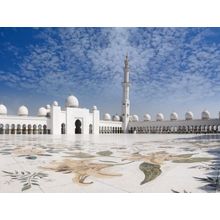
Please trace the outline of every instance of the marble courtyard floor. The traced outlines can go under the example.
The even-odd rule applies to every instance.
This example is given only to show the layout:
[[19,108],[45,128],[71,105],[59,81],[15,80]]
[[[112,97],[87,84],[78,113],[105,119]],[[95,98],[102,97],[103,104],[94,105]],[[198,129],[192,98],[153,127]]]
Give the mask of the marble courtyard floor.
[[220,190],[219,182],[220,156],[220,135],[199,135],[193,134],[187,135],[165,134],[131,134],[127,135],[119,134],[116,135],[107,134],[103,135],[84,135],[66,136],[38,135],[0,135],[0,192],[21,192],[26,193],[39,192],[97,192],[115,192],[119,193],[128,192],[217,192]]

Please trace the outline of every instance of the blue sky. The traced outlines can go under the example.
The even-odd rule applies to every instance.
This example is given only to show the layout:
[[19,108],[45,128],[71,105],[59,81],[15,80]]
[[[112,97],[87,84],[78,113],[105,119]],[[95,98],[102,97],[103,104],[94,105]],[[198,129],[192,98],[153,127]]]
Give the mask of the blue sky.
[[127,52],[130,60],[131,94],[131,108],[132,114],[138,114],[141,118],[144,113],[150,113],[154,119],[157,112],[162,112],[167,119],[171,112],[176,111],[182,119],[186,111],[192,110],[195,116],[200,117],[201,110],[208,109],[213,117],[218,117],[220,94],[220,28],[0,28],[0,102],[6,105],[10,114],[16,113],[18,107],[23,104],[28,107],[31,115],[35,115],[39,107],[52,103],[55,99],[63,107],[66,98],[70,93],[78,97],[81,107],[91,108],[92,105],[97,105],[102,114],[106,112],[113,114],[121,112],[121,104],[122,92],[121,83],[123,79],[123,68],[125,56]]

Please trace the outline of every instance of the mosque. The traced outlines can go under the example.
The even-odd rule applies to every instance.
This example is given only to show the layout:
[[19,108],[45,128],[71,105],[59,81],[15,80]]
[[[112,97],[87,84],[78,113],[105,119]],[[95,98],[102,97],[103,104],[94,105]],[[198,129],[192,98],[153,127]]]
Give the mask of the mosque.
[[210,113],[205,109],[201,114],[201,119],[194,119],[192,111],[190,111],[185,114],[185,120],[179,120],[176,112],[171,113],[169,120],[165,120],[164,116],[161,112],[156,115],[156,120],[151,120],[151,116],[148,114],[143,115],[143,120],[139,120],[139,116],[130,114],[130,107],[129,90],[130,86],[129,75],[129,69],[128,56],[126,56],[124,63],[124,80],[122,83],[123,90],[122,107],[122,114],[112,116],[106,112],[103,119],[100,119],[100,112],[95,105],[90,109],[80,107],[77,97],[70,95],[66,100],[65,107],[61,108],[56,100],[50,105],[46,105],[46,107],[40,107],[37,116],[29,116],[28,108],[23,105],[18,108],[17,115],[7,115],[7,109],[5,105],[0,104],[0,134],[52,134],[56,135],[65,134],[69,135],[78,134],[103,134],[116,133],[114,134],[123,133],[220,133],[220,113],[218,118],[210,118]]

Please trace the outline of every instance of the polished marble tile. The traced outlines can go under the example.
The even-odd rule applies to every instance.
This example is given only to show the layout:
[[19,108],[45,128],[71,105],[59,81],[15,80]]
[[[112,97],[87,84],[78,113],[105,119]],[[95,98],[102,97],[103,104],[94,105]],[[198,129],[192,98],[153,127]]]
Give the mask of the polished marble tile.
[[0,192],[34,192],[38,193],[45,192],[117,192],[172,192],[172,190],[180,192],[209,192],[204,183],[194,177],[204,178],[211,175],[214,177],[216,169],[220,169],[218,162],[220,158],[220,135],[211,136],[187,135],[152,135],[148,134],[142,135],[137,134],[125,135],[119,134],[117,135],[87,135],[65,136],[39,135],[32,136],[24,135],[18,136],[4,135],[0,135]]

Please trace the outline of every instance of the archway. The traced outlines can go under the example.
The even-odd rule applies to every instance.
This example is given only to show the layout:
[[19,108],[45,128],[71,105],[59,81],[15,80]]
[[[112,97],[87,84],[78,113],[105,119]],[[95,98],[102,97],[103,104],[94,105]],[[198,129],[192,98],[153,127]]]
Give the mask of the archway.
[[11,134],[15,134],[15,124],[12,124],[11,127]]
[[2,124],[0,124],[0,134],[4,134],[4,125]]
[[26,134],[26,125],[24,123],[22,126],[22,134]]
[[81,122],[78,118],[75,122],[75,134],[81,134]]
[[43,134],[47,134],[47,125],[43,125]]
[[19,123],[17,126],[17,134],[21,134],[21,125]]
[[38,125],[38,134],[42,134],[42,125]]
[[34,124],[33,127],[33,134],[36,134],[37,132],[37,125]]
[[92,134],[93,132],[92,124],[90,124],[89,127],[89,134]]
[[66,132],[65,123],[62,123],[61,126],[61,134],[65,134]]
[[9,124],[6,124],[5,127],[5,134],[9,134],[10,132]]
[[27,133],[30,134],[31,134],[32,130],[32,128],[31,124],[28,124],[27,129]]

